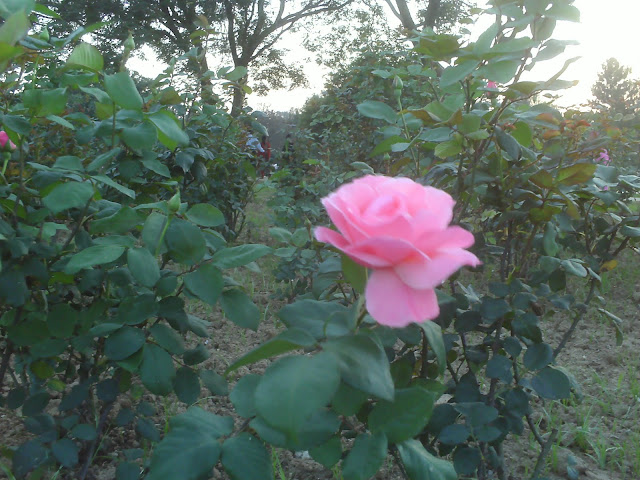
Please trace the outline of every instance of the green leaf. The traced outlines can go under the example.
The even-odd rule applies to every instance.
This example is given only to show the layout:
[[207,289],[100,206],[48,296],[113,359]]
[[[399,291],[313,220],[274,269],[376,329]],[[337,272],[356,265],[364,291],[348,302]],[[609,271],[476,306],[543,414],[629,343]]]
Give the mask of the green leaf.
[[132,78],[125,72],[119,72],[112,75],[105,75],[104,80],[105,90],[113,102],[124,109],[141,111],[143,104],[143,100],[138,91]]
[[94,194],[94,187],[89,183],[83,182],[83,183],[71,181],[57,186],[47,195],[43,199],[43,203],[54,215],[66,210],[73,208],[84,208]]
[[545,188],[549,189],[554,187],[554,180],[552,175],[548,171],[544,170],[539,170],[539,171],[530,177],[529,176],[529,181],[541,188]]
[[357,106],[357,109],[360,114],[366,117],[385,120],[387,122],[394,125],[398,119],[398,115],[394,109],[384,103],[377,101],[367,100]]
[[82,42],[73,49],[65,64],[66,68],[80,68],[92,71],[101,71],[104,67],[104,62],[102,56],[96,47],[87,43]]
[[436,457],[429,453],[418,440],[411,439],[397,445],[400,456],[410,480],[456,480],[458,477],[451,463]]
[[445,158],[459,154],[462,150],[462,144],[455,140],[449,140],[438,144],[435,149],[435,155],[440,158]]
[[337,363],[330,354],[320,353],[312,357],[302,356],[292,356],[281,358],[268,367],[258,385],[255,392],[255,406],[258,413],[272,426],[290,435],[296,436],[297,432],[315,411],[328,404],[338,387],[340,380]]
[[[31,25],[28,18],[28,12],[11,9],[7,9],[7,3],[12,0],[3,0],[0,4],[0,12],[5,12],[1,15],[5,18],[5,22],[0,27],[0,43],[8,44],[10,46],[14,46],[19,41],[26,36]],[[25,2],[17,2],[21,4]]]
[[72,130],[75,130],[75,127],[68,121],[67,120],[56,115],[47,115],[46,118],[51,121]]
[[627,225],[625,225],[620,228],[620,234],[627,237],[636,238],[640,237],[640,228],[638,227],[634,227]]
[[355,415],[359,411],[362,406],[368,399],[368,394],[349,385],[343,382],[342,381],[332,401],[332,407],[339,414],[347,416]]
[[2,122],[3,126],[12,131],[21,135],[28,135],[31,130],[31,125],[29,121],[25,118],[21,116],[11,115],[2,115]]
[[194,223],[206,227],[214,227],[222,225],[225,221],[224,216],[218,208],[208,204],[196,204],[186,212],[186,217]]
[[373,433],[383,432],[391,443],[397,443],[411,438],[418,434],[428,422],[433,410],[434,396],[431,392],[419,387],[412,387],[403,389],[396,389],[394,402],[381,401],[374,407],[369,415],[369,427]]
[[263,479],[266,480],[273,479],[273,471],[271,457],[264,445],[261,441],[248,433],[243,432],[238,435],[228,439],[223,443],[222,448],[221,463],[231,480]]
[[212,264],[208,263],[200,266],[197,270],[184,276],[184,282],[189,291],[205,302],[211,305],[215,305],[222,292],[224,285],[224,281],[221,270]]
[[201,261],[206,252],[206,241],[200,229],[190,222],[179,219],[174,219],[169,226],[166,232],[165,239],[170,254],[175,261],[187,265],[194,265]]
[[111,234],[120,235],[124,234],[128,232],[141,224],[144,218],[140,213],[127,206],[125,206],[112,215],[95,220],[91,223],[90,232],[95,235],[107,233]]
[[512,365],[510,360],[506,357],[502,355],[496,354],[491,358],[487,364],[486,373],[489,378],[493,378],[500,379],[504,383],[509,384],[513,380]]
[[531,370],[539,370],[545,367],[551,363],[553,359],[553,350],[548,344],[544,343],[531,345],[526,351],[524,355],[523,360],[525,367]]
[[56,441],[51,444],[51,450],[56,459],[63,467],[71,468],[78,464],[78,448],[74,442],[67,438],[63,438]]
[[592,163],[578,163],[562,168],[558,171],[556,182],[569,186],[584,183],[593,178],[597,165]]
[[170,421],[170,431],[154,450],[148,475],[145,480],[165,480],[169,479],[192,480],[199,480],[208,476],[218,461],[222,448],[218,438],[231,434],[233,427],[233,420],[229,417],[221,417],[205,411],[197,407],[191,407],[187,412],[173,417]]
[[249,418],[256,415],[255,404],[255,391],[261,378],[260,376],[253,374],[249,374],[242,377],[236,384],[229,397],[235,408],[237,413],[242,417]]
[[429,321],[418,324],[423,331],[430,346],[436,355],[439,368],[439,372],[442,376],[446,367],[446,353],[441,329],[439,325],[432,321]]
[[133,199],[136,195],[134,191],[114,181],[109,177],[105,175],[95,175],[91,177],[97,181],[104,184],[109,186],[117,190],[127,196]]
[[173,329],[162,323],[155,323],[149,330],[150,334],[152,335],[157,344],[169,352],[176,355],[180,355],[184,353],[185,349],[182,337]]
[[151,344],[146,344],[143,351],[142,363],[140,369],[140,377],[142,382],[148,390],[152,393],[160,395],[168,395],[172,390],[172,382],[176,373],[172,357],[161,347]]
[[327,442],[311,449],[309,452],[312,458],[326,468],[330,469],[340,461],[342,454],[342,443],[340,437],[335,436],[330,438]]
[[256,331],[260,323],[260,310],[251,299],[248,295],[238,288],[234,288],[223,291],[220,302],[226,317],[238,326]]
[[440,84],[442,88],[453,84],[462,80],[473,72],[478,66],[478,62],[474,60],[469,60],[455,66],[450,66],[445,69],[442,73]]
[[23,94],[23,102],[26,107],[33,111],[33,115],[45,117],[52,114],[59,115],[63,113],[66,107],[67,99],[67,88],[60,88],[48,90],[36,88],[38,89],[28,89]]
[[169,111],[161,110],[147,117],[156,127],[158,130],[158,137],[161,143],[171,150],[175,149],[179,145],[189,145],[189,137],[181,128],[175,115]]
[[538,372],[536,376],[532,378],[531,385],[533,388],[541,397],[554,400],[569,398],[571,393],[571,384],[570,380],[564,372],[556,368],[548,366]]
[[245,244],[234,247],[227,248],[217,251],[212,258],[212,262],[221,269],[233,268],[245,265],[254,261],[272,252],[272,248],[261,244]]
[[515,122],[515,130],[511,132],[512,137],[516,139],[519,144],[524,147],[530,147],[533,141],[533,133],[530,127],[527,123],[523,122]]
[[289,328],[275,337],[258,346],[231,364],[224,373],[227,375],[238,368],[268,358],[295,350],[308,347],[315,345],[315,338],[305,331],[301,329]]
[[140,467],[136,463],[130,462],[124,462],[117,465],[116,474],[115,480],[139,480],[140,476]]
[[515,75],[517,70],[520,65],[520,62],[515,60],[504,60],[502,61],[492,62],[478,69],[477,75],[482,78],[500,83],[506,83],[512,80]]
[[556,227],[552,222],[548,222],[546,226],[545,231],[543,238],[543,247],[546,255],[553,257],[559,252],[561,247],[556,243],[557,231]]
[[145,248],[130,248],[127,253],[127,260],[129,269],[134,278],[142,285],[150,288],[153,287],[160,278],[160,270],[156,258]]
[[26,15],[30,14],[35,7],[35,0],[2,0],[0,3],[0,16],[4,18],[5,20],[14,15],[18,13],[21,13]]
[[125,247],[118,245],[93,245],[73,255],[65,267],[64,272],[72,275],[84,269],[88,269],[94,266],[110,263],[118,259],[124,253]]
[[316,300],[304,299],[285,306],[279,311],[278,316],[287,327],[292,328],[298,328],[303,330],[317,339],[325,338],[327,336],[340,336],[349,332],[349,329],[341,325],[329,322],[333,318],[348,313],[347,308],[335,302],[317,301]]
[[474,476],[477,469],[480,466],[482,459],[481,451],[477,448],[461,447],[456,449],[453,458],[454,466],[457,473],[466,476]]
[[216,372],[212,370],[201,370],[199,373],[200,378],[204,386],[214,395],[228,395],[228,384],[225,378],[220,375]]
[[378,471],[387,457],[388,453],[387,451],[388,443],[386,436],[381,432],[376,434],[361,434],[356,437],[352,448],[342,464],[342,473],[344,480],[367,480],[373,477]]
[[66,338],[73,335],[74,329],[79,320],[79,316],[78,311],[74,309],[68,304],[58,304],[53,306],[52,306],[47,317],[47,324],[49,332],[53,337],[60,338]]
[[504,131],[500,127],[496,126],[495,130],[497,142],[501,149],[509,155],[510,159],[515,161],[519,160],[522,154],[522,150],[517,140],[509,134]]
[[342,271],[345,278],[357,292],[363,295],[367,280],[367,269],[361,265],[354,262],[351,258],[346,255],[341,255],[342,263]]
[[150,122],[146,121],[132,127],[124,127],[120,133],[120,136],[128,147],[139,152],[145,150],[149,150],[153,148],[158,138],[156,127]]
[[122,360],[129,357],[141,349],[145,342],[145,336],[144,331],[133,327],[126,326],[111,334],[105,341],[104,348],[105,354],[109,359],[117,361]]
[[400,143],[406,143],[408,139],[397,135],[391,137],[386,139],[379,143],[369,155],[371,157],[372,157],[386,153],[391,152],[394,145]]
[[570,5],[566,3],[555,2],[550,9],[544,12],[544,16],[552,18],[556,20],[576,22],[580,22],[580,11],[576,6]]
[[358,335],[354,336],[345,336],[330,340],[324,344],[324,350],[332,354],[337,360],[341,376],[345,382],[355,388],[385,400],[392,401],[394,397],[394,386],[390,371],[388,359],[382,347],[368,336]]
[[189,405],[195,403],[198,399],[200,395],[200,379],[197,373],[192,369],[185,366],[177,370],[173,383],[173,388],[179,400],[180,401]]

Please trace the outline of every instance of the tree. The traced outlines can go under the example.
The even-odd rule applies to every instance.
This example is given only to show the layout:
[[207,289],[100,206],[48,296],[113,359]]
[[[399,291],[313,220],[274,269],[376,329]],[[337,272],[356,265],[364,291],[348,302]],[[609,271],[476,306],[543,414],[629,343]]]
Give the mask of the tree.
[[424,0],[416,2],[417,13],[412,13],[412,8],[407,0],[385,0],[386,3],[405,29],[410,31],[427,28],[445,30],[449,30],[458,23],[463,18],[469,15],[470,9],[473,3],[463,0]]
[[[223,0],[227,26],[226,34],[229,52],[233,60],[234,66],[247,68],[259,59],[271,56],[270,61],[280,67],[280,79],[284,76],[301,79],[299,69],[289,70],[283,60],[281,50],[274,49],[276,44],[286,32],[290,31],[303,20],[312,17],[338,10],[352,2],[354,0],[307,0],[296,10],[288,11],[286,0],[280,0],[273,2],[266,0],[255,0],[239,2],[228,0]],[[237,89],[234,93],[232,109],[232,115],[237,116],[242,108],[245,96],[245,90]],[[246,83],[248,79],[248,75],[241,80]]]
[[592,93],[595,98],[591,103],[593,107],[605,108],[609,110],[612,115],[621,114],[623,115],[637,111],[640,103],[640,81],[628,78],[631,72],[631,68],[620,65],[618,61],[614,58],[609,58],[602,66],[602,70],[598,75],[598,79],[592,88]]

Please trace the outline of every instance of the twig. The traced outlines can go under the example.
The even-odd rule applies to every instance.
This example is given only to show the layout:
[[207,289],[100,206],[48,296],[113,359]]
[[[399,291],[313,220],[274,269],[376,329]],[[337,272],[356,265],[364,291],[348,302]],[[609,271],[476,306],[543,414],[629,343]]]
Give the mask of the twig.
[[407,473],[403,463],[400,457],[399,452],[396,446],[395,445],[390,448],[390,449],[393,456],[403,476],[406,480],[409,480],[410,478]]
[[[553,352],[553,358],[555,359],[559,354],[565,346],[568,341],[576,328],[578,324],[582,319],[586,311],[586,307],[576,315],[571,325],[568,330],[564,334],[559,344]],[[584,303],[588,305],[592,299],[595,291],[595,280],[591,278],[590,285],[590,289]]]
[[102,433],[106,424],[108,416],[116,402],[112,402],[107,404],[102,412],[98,423],[97,430],[96,438],[91,442],[87,455],[78,479],[81,480],[85,480],[88,473],[89,466],[91,465],[98,442],[101,439]]
[[4,383],[4,379],[9,366],[11,356],[13,352],[12,345],[11,343],[8,343],[3,353],[1,362],[0,367],[0,391],[1,391]]
[[548,454],[551,447],[555,442],[556,438],[558,434],[558,429],[554,428],[551,432],[549,436],[544,444],[537,461],[532,475],[530,480],[536,480],[539,476],[544,466],[544,461]]

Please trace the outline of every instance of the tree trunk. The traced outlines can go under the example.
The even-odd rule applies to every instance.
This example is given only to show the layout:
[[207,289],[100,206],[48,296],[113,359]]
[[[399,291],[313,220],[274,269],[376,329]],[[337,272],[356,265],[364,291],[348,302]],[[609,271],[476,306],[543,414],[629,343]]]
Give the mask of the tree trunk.
[[[234,88],[233,99],[231,113],[231,117],[237,118],[242,112],[245,102],[245,98],[246,96],[245,91],[242,87],[246,86],[248,82],[248,75],[246,75],[236,82],[239,84],[240,88]],[[236,65],[237,67],[242,65]]]

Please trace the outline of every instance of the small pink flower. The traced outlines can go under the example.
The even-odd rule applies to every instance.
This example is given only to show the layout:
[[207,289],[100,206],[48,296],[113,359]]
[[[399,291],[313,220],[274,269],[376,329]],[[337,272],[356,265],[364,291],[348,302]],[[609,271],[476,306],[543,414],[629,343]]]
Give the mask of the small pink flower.
[[4,131],[0,131],[0,148],[3,150],[7,150],[12,151],[16,149],[16,145],[10,140],[6,132]]
[[596,163],[601,163],[606,166],[610,165],[611,161],[607,151],[608,150],[604,149],[600,152],[600,154],[595,160]]
[[496,89],[497,87],[497,83],[493,81],[488,81],[486,87],[490,89]]
[[366,305],[370,314],[378,323],[394,327],[403,327],[411,323],[419,323],[436,318],[439,310],[435,289],[462,266],[480,264],[479,258],[464,249],[474,244],[474,236],[459,226],[449,226],[453,213],[454,200],[445,192],[432,187],[425,187],[409,179],[369,175],[342,186],[321,201],[339,232],[323,227],[316,227],[315,236],[318,241],[329,243],[345,253],[356,262],[372,270],[365,292]]

